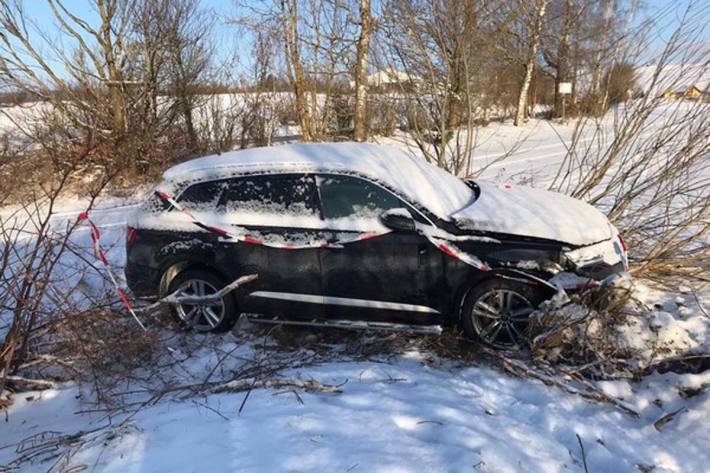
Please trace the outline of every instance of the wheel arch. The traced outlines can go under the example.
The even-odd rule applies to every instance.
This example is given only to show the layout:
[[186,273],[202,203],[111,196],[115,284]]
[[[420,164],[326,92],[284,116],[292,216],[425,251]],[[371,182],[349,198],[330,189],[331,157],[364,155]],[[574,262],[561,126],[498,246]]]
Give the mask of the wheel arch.
[[497,278],[511,280],[535,286],[544,292],[546,298],[554,296],[557,292],[557,288],[539,276],[520,270],[508,268],[495,268],[489,271],[479,273],[476,277],[469,279],[465,282],[457,289],[454,301],[454,320],[457,324],[461,321],[466,300],[472,289],[478,285]]
[[224,274],[212,265],[202,262],[187,260],[174,263],[166,268],[162,273],[160,281],[159,292],[160,298],[166,295],[173,280],[180,274],[189,270],[203,270],[213,273],[222,279],[227,280]]

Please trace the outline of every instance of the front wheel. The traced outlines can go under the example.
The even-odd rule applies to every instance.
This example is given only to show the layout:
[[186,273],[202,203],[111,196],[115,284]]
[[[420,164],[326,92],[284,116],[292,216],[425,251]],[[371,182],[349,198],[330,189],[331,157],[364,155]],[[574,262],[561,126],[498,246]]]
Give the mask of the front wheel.
[[535,288],[516,281],[501,279],[491,279],[475,286],[469,291],[462,309],[462,323],[464,330],[468,335],[496,348],[513,348],[521,346],[524,342],[528,335],[528,318],[544,298]]

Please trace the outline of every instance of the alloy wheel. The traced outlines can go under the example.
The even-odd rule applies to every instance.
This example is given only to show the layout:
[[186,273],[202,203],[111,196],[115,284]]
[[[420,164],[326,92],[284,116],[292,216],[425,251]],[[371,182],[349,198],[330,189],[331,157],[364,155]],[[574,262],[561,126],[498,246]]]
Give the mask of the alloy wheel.
[[[209,331],[213,330],[221,323],[224,318],[224,302],[220,299],[202,302],[195,304],[177,304],[176,309],[177,315],[190,327],[198,331]],[[189,279],[183,283],[180,287],[179,297],[202,297],[214,294],[218,291],[213,285],[206,281],[199,279]]]
[[534,307],[527,298],[519,293],[509,289],[496,288],[484,293],[474,303],[470,314],[475,331],[482,340],[491,345],[503,348],[510,348],[518,345],[525,339],[529,315],[534,311]]

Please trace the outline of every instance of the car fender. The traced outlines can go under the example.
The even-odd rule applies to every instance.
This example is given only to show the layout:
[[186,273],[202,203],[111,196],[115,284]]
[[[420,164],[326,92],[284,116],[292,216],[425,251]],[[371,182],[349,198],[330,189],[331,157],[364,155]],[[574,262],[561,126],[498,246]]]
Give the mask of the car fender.
[[225,277],[216,267],[214,263],[215,259],[215,245],[198,239],[194,239],[189,241],[181,240],[173,242],[161,248],[158,253],[166,262],[161,272],[162,273],[159,288],[161,297],[166,295],[168,288],[175,277],[180,273],[189,269],[203,269],[213,272],[221,277]]
[[491,279],[497,278],[501,279],[514,281],[528,285],[534,286],[544,292],[547,296],[551,297],[559,292],[559,288],[539,276],[533,274],[522,270],[502,267],[503,268],[493,268],[468,283],[459,298],[459,303],[457,313],[458,319],[462,318],[463,308],[469,293],[475,286]]

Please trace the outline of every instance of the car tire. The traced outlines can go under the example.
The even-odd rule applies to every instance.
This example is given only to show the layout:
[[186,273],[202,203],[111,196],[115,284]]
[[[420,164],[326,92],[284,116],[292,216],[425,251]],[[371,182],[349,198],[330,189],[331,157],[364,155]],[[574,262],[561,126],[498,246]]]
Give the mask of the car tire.
[[[239,314],[234,296],[230,293],[222,297],[219,303],[199,304],[192,305],[186,304],[172,306],[171,312],[178,321],[187,327],[199,332],[213,332],[218,333],[230,330],[235,324]],[[222,278],[209,271],[203,270],[187,270],[178,274],[169,284],[168,295],[184,287],[184,295],[193,295],[202,296],[211,294],[226,286]]]
[[527,337],[528,317],[539,305],[545,298],[545,294],[535,287],[521,282],[500,278],[491,278],[476,284],[468,291],[462,304],[461,321],[464,332],[470,337],[495,348],[512,349],[518,348],[524,344]]

